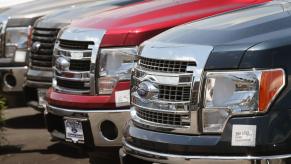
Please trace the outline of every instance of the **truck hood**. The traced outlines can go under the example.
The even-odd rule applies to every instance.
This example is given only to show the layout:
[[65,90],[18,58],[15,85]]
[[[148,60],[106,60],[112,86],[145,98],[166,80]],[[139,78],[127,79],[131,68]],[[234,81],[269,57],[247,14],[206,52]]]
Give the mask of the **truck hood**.
[[79,5],[78,7],[68,8],[61,10],[45,16],[39,19],[38,20],[35,26],[41,28],[60,28],[65,26],[69,24],[74,20],[78,20],[92,16],[94,16],[98,14],[99,13],[109,10],[122,6],[126,5],[130,3],[133,3],[137,0],[108,0],[104,1],[97,1]]
[[213,1],[205,0],[185,0],[181,1],[175,0],[147,0],[147,1],[131,5],[121,8],[105,12],[93,17],[80,21],[73,22],[72,26],[86,28],[105,29],[106,33],[105,37],[101,46],[136,45],[167,29],[190,21],[199,19],[224,12],[234,10],[245,7],[266,2],[266,0],[211,0]]
[[291,19],[290,15],[289,10],[284,9],[284,4],[278,4],[273,2],[267,4],[224,14],[210,18],[180,26],[164,33],[152,39],[151,41],[158,41],[175,43],[186,44],[196,44],[216,46],[228,45],[247,44],[253,44],[265,41],[271,39],[288,35],[285,30],[290,30],[291,24],[287,22]]
[[[257,6],[228,13],[177,27],[167,31],[147,41],[142,45],[143,49],[159,51],[159,48],[168,49],[181,49],[196,45],[213,47],[213,49],[207,63],[206,68],[208,69],[231,68],[237,68],[245,52],[251,47],[255,45],[266,41],[275,40],[280,38],[291,37],[290,31],[291,29],[291,20],[290,9],[287,7],[291,5],[282,1],[274,1],[261,6]],[[166,54],[162,56],[173,56],[172,51],[163,50]],[[199,54],[191,54],[195,58],[199,58]]]
[[9,7],[1,10],[1,18],[2,20],[6,18],[32,18],[39,17],[58,10],[59,9],[68,8],[73,7],[80,4],[86,3],[91,1],[92,2],[94,0],[81,0],[83,1],[77,0],[63,0],[53,1],[53,4],[51,0],[35,0],[37,1],[32,1]]

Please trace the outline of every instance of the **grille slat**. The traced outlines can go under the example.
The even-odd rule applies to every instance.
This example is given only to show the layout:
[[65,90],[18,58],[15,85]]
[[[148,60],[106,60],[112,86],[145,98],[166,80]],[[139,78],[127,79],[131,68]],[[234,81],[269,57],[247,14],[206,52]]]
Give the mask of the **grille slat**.
[[39,36],[33,36],[32,39],[33,42],[39,41],[40,42],[47,43],[51,43],[55,41],[56,39],[57,38],[46,36],[41,36],[43,37]]
[[196,63],[192,61],[174,61],[164,60],[152,59],[148,58],[140,57],[140,66],[145,69],[147,70],[160,72],[175,73],[183,73],[187,72],[187,67],[190,66],[196,66]]
[[31,57],[32,60],[44,60],[45,61],[52,60],[52,56],[46,55],[36,55],[32,54]]
[[85,86],[85,82],[77,81],[71,81],[67,80],[57,79],[57,85],[61,87],[72,89],[83,90],[89,90],[90,88]]
[[40,45],[40,46],[38,50],[33,50],[33,47],[32,49],[30,59],[31,57],[30,63],[32,68],[36,67],[39,69],[43,69],[47,70],[47,69],[52,67],[52,57],[54,45],[59,29],[41,28],[34,28],[33,31],[32,41],[32,45],[36,43],[37,41]]
[[136,108],[137,114],[137,116],[145,120],[157,123],[166,125],[181,126],[189,126],[190,124],[190,122],[188,121],[184,121],[186,120],[182,118],[189,118],[188,114],[183,115],[173,114],[166,113],[153,111],[145,110],[140,108]]
[[94,42],[88,41],[76,41],[66,40],[60,39],[60,41],[59,45],[61,48],[75,50],[86,50],[90,49],[89,46],[90,45],[94,45]]
[[52,67],[52,63],[50,61],[46,61],[36,60],[31,59],[31,63],[33,66],[42,67]]

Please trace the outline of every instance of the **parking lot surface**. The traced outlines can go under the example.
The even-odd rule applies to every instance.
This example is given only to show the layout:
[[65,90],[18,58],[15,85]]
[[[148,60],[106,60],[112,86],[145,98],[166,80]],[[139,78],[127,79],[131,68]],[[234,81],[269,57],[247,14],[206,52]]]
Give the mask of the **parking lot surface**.
[[55,142],[50,141],[50,136],[45,127],[42,115],[41,113],[35,111],[31,108],[14,108],[5,110],[4,113],[6,121],[4,132],[0,132],[0,133],[4,134],[5,140],[0,142],[2,142],[2,145],[0,148],[0,164],[37,164],[39,163],[44,164],[85,164],[89,163],[89,159],[88,155],[79,149],[77,149],[63,143]]

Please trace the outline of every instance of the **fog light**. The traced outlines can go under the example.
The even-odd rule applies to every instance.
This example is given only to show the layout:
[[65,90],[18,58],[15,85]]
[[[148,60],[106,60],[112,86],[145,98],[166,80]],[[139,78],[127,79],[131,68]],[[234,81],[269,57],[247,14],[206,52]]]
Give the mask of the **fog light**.
[[118,130],[114,123],[110,121],[106,120],[107,121],[103,121],[100,126],[100,129],[102,134],[105,138],[109,140],[113,140],[117,138],[118,136]]

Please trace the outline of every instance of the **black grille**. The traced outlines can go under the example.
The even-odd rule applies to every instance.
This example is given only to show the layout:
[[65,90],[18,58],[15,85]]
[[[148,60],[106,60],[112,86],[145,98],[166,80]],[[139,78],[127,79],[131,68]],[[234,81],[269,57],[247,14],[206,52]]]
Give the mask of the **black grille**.
[[67,80],[57,79],[57,85],[60,87],[71,89],[84,90],[89,90],[89,87],[85,87],[85,82],[75,81],[71,81]]
[[76,41],[66,40],[60,39],[60,41],[59,45],[61,48],[73,50],[90,50],[89,45],[94,45],[94,42],[90,41]]
[[140,66],[145,69],[153,71],[163,72],[176,73],[180,73],[187,72],[187,66],[196,66],[196,63],[192,61],[179,61],[163,60],[153,59],[141,57],[140,60]]
[[[53,50],[56,38],[59,31],[59,29],[39,28],[35,28],[33,29],[32,38],[32,44],[31,51],[30,62],[32,67],[45,68],[51,68],[52,66],[52,58]],[[39,44],[39,48],[35,48],[35,44],[36,45]]]
[[159,88],[159,94],[158,98],[161,100],[170,101],[189,101],[190,99],[190,93],[191,91],[190,86],[174,86],[160,85]]
[[70,60],[70,70],[73,71],[89,71],[90,69],[90,60]]
[[[172,114],[160,112],[151,111],[145,110],[138,108],[136,109],[137,113],[137,116],[145,120],[156,123],[168,125],[181,126],[188,126],[190,125],[190,121],[189,116],[188,114],[182,115]],[[185,119],[182,118],[184,117]]]

